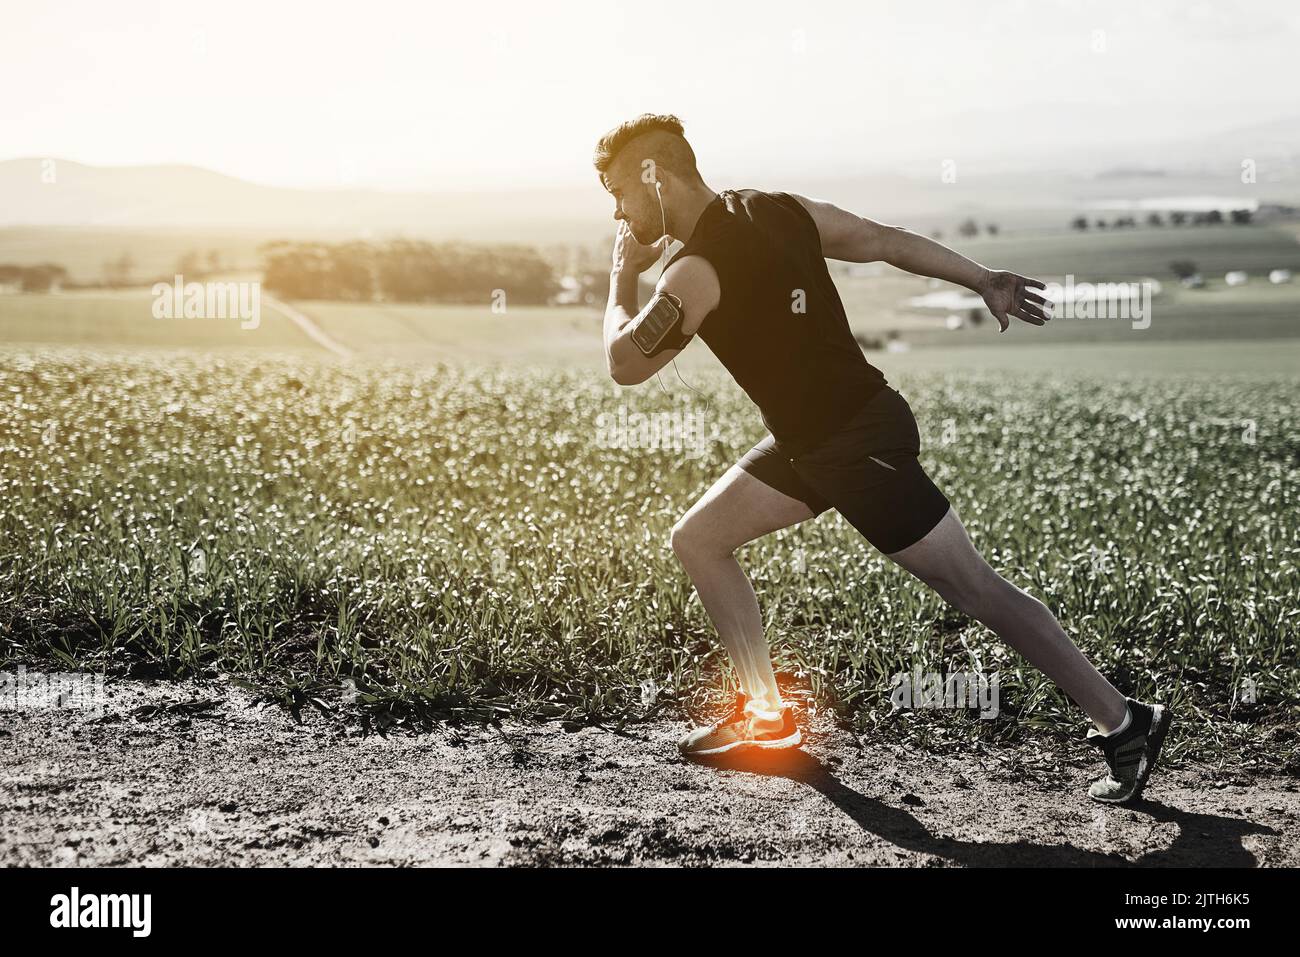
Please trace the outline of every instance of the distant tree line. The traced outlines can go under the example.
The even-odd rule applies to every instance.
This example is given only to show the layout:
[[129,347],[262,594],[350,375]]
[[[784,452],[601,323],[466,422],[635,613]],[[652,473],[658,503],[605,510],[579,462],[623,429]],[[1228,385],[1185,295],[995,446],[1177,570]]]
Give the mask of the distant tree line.
[[198,249],[192,249],[183,254],[175,267],[176,273],[187,278],[193,277],[198,278],[208,275],[221,272],[224,267],[222,254],[220,250],[214,248],[208,250],[205,257]]
[[[973,218],[968,218],[957,226],[957,233],[964,238],[976,238],[980,232],[980,224]],[[984,227],[985,233],[989,236],[997,236],[1001,230],[997,223],[987,223]],[[938,232],[935,236],[937,240],[942,238],[942,233]]]
[[49,263],[31,266],[22,266],[10,264],[0,264],[0,287],[16,285],[24,292],[48,292],[67,283],[68,273],[64,267]]
[[105,286],[112,288],[122,288],[132,285],[134,271],[136,264],[129,251],[124,250],[118,258],[103,262],[102,269]]
[[464,303],[489,301],[497,290],[504,290],[510,304],[547,304],[559,289],[552,267],[533,247],[513,245],[484,246],[399,239],[379,244],[357,241],[338,243],[280,241],[263,246],[263,287],[288,298],[363,301],[430,302]]
[[[1190,224],[1194,226],[1222,224],[1226,221],[1222,211],[1216,209],[1202,212],[1171,211],[1168,216],[1168,224],[1175,227]],[[1139,225],[1133,216],[1121,216],[1109,224],[1103,219],[1097,219],[1094,225],[1097,230],[1135,228]],[[1229,210],[1230,221],[1235,225],[1250,225],[1253,221],[1252,211],[1245,209]],[[1166,226],[1166,219],[1158,212],[1151,212],[1146,219],[1146,225],[1157,229]],[[1091,227],[1086,216],[1079,216],[1071,221],[1071,228],[1080,231],[1085,231]]]

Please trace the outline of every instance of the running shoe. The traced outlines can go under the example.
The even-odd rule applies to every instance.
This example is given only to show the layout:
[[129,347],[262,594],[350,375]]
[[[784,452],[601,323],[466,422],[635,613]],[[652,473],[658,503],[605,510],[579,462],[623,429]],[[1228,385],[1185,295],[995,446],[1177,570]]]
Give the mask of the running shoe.
[[1125,698],[1132,717],[1129,726],[1121,732],[1105,735],[1095,728],[1089,729],[1086,741],[1102,749],[1109,771],[1108,775],[1093,782],[1089,790],[1089,796],[1099,802],[1117,804],[1138,800],[1157,762],[1162,744],[1172,719],[1172,711],[1161,705],[1149,706],[1130,698]]
[[742,747],[773,749],[793,748],[801,744],[801,735],[790,707],[784,707],[780,713],[781,727],[771,730],[756,728],[757,722],[772,723],[765,716],[748,707],[748,696],[740,691],[732,712],[711,726],[696,729],[679,741],[679,750],[686,756],[700,756],[721,754]]

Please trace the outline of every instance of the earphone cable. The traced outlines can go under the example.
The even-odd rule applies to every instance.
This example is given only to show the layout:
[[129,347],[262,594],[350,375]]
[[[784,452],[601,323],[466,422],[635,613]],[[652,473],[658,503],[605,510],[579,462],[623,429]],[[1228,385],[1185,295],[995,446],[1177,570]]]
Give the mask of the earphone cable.
[[[689,390],[696,395],[704,399],[706,403],[706,413],[711,409],[711,400],[684,380],[677,365],[676,356],[671,360],[678,379]],[[662,227],[661,238],[667,238],[666,211],[662,201],[661,185],[656,178],[656,191],[661,211],[661,219]],[[661,256],[661,267],[659,276],[656,282],[656,287],[662,279],[668,263],[668,250],[671,244],[666,241]],[[662,391],[666,394],[671,394],[664,386],[658,369],[656,372],[656,378]]]

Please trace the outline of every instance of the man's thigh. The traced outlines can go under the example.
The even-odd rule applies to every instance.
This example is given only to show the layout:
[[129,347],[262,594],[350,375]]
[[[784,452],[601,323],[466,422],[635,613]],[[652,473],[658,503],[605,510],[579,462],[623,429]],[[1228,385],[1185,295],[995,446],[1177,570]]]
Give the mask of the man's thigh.
[[816,513],[808,504],[768,484],[736,465],[732,467],[711,486],[680,520],[674,530],[674,544],[707,548],[728,555],[745,544],[772,532],[792,526],[815,517]]
[[964,610],[973,609],[987,595],[998,576],[976,549],[955,510],[950,508],[943,519],[921,540],[898,552],[888,555],[891,560],[939,592],[947,601]]

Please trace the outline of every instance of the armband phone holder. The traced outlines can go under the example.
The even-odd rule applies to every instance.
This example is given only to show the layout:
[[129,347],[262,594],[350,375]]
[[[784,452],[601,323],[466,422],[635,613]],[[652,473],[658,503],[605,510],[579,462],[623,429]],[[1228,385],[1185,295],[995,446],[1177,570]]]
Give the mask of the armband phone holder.
[[684,348],[693,336],[682,334],[682,324],[684,320],[684,311],[680,299],[672,294],[659,292],[653,296],[650,304],[631,334],[632,340],[645,357],[652,357],[666,350]]

